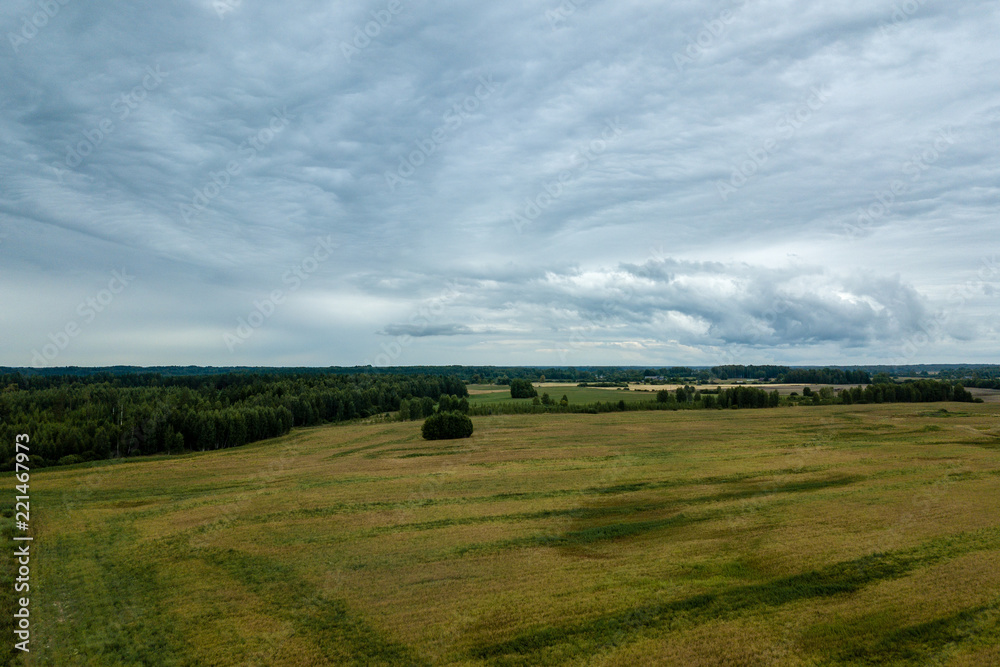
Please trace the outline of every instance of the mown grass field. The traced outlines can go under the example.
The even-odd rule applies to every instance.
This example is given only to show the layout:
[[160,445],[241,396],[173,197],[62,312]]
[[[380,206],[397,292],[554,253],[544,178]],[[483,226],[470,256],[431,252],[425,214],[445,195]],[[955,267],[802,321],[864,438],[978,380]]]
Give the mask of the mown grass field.
[[527,415],[475,419],[476,434],[466,441],[422,441],[418,422],[337,426],[297,431],[282,439],[232,450],[33,473],[31,491],[36,554],[32,573],[33,665],[449,665],[624,664],[729,665],[1000,664],[1000,418],[996,404],[898,404],[760,410]]

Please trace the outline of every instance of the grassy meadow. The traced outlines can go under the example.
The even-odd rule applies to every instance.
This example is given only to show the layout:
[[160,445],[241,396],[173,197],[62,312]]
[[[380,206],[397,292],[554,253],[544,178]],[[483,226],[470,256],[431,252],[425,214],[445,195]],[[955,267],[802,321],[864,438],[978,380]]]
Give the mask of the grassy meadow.
[[[231,450],[33,471],[32,652],[23,665],[74,665],[737,665],[1000,664],[1000,412],[996,404],[894,404],[753,410],[524,415],[475,418],[475,436],[461,441],[422,441],[419,422],[344,425],[298,430],[282,438]],[[14,481],[8,472],[2,476],[12,503]],[[593,390],[624,398],[633,392]],[[556,400],[571,388],[549,392]]]
[[[610,388],[578,387],[573,386],[534,384],[540,398],[545,393],[549,394],[552,399],[557,402],[565,395],[571,404],[587,404],[597,402],[617,402],[622,399],[628,402],[656,400],[656,391],[627,391]],[[501,402],[519,402],[530,404],[533,399],[511,399],[509,388],[492,385],[470,385],[469,404],[487,404]]]

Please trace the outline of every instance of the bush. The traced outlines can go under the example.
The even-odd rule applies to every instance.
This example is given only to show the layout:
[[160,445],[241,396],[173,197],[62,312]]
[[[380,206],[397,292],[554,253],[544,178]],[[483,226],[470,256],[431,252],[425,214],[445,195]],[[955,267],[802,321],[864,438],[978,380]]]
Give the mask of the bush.
[[471,436],[473,432],[473,423],[467,415],[457,412],[444,412],[434,414],[426,419],[422,427],[422,434],[424,439],[432,440],[465,438]]
[[64,465],[70,465],[80,463],[86,460],[80,456],[71,454],[62,457],[58,460],[57,464],[61,466]]
[[511,397],[515,399],[522,398],[532,398],[537,396],[537,392],[530,381],[522,379],[515,379],[510,381],[510,385]]

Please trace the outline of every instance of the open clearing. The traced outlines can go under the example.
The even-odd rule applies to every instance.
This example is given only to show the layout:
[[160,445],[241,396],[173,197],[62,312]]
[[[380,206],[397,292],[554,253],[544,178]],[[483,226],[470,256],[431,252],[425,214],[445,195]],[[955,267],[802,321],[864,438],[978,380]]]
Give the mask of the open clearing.
[[418,422],[336,426],[296,431],[281,439],[218,452],[33,472],[32,663],[39,665],[265,665],[804,664],[1000,664],[1000,415],[992,404],[891,404],[755,410],[526,415],[474,418],[476,435],[463,441],[422,441]]

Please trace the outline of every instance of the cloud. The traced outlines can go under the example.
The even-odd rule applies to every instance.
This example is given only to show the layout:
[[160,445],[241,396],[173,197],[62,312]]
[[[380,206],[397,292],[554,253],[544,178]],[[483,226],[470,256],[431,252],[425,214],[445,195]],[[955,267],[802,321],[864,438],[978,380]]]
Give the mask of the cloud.
[[470,319],[496,326],[514,321],[531,333],[546,329],[558,336],[571,331],[587,330],[593,336],[618,336],[623,331],[644,333],[655,339],[682,339],[708,345],[806,345],[834,342],[855,346],[899,338],[918,330],[927,313],[926,299],[898,278],[836,276],[822,270],[788,267],[776,269],[740,264],[652,260],[640,265],[623,263],[615,268],[550,272],[527,283],[479,281],[464,288],[465,296],[448,305],[448,315],[466,311]]
[[[78,300],[97,293],[115,267],[135,269],[136,285],[60,353],[59,362],[81,364],[144,363],[355,364],[373,356],[386,336],[412,336],[397,363],[694,363],[736,353],[791,362],[885,362],[922,335],[914,361],[996,361],[997,278],[979,276],[984,258],[994,257],[1000,174],[1000,93],[991,76],[1000,61],[996,3],[875,4],[854,0],[827,6],[780,0],[705,3],[511,2],[486,8],[407,0],[385,21],[388,2],[287,3],[200,2],[122,6],[105,0],[65,4],[39,28],[20,34],[39,5],[19,0],[0,7],[0,77],[5,82],[0,124],[0,320],[6,336],[0,363],[22,364],[75,314]],[[230,353],[221,339],[278,289],[286,299],[253,337]],[[334,243],[330,258],[306,272],[317,237]],[[286,276],[305,271],[294,291]]]
[[437,336],[455,336],[472,334],[474,332],[468,327],[463,325],[457,324],[421,325],[408,325],[397,324],[393,325],[387,325],[383,330],[377,333],[386,336],[409,336],[414,337]]

